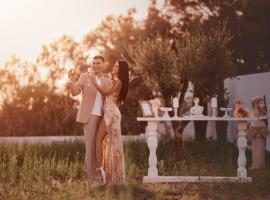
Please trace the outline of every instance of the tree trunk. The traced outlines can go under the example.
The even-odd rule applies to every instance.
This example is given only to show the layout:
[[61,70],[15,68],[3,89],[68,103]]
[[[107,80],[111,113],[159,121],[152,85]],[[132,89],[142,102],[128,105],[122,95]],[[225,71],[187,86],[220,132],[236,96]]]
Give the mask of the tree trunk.
[[[185,127],[188,123],[188,121],[183,121],[177,122],[176,120],[173,124],[175,135],[175,150],[177,159],[179,160],[184,157],[183,139],[183,131]],[[186,93],[188,86],[188,81],[187,79],[183,79],[181,86],[182,85],[180,93],[179,104],[179,106],[180,110],[179,115],[183,115],[183,109],[185,93]]]
[[[217,140],[220,145],[223,146],[226,144],[227,140],[227,130],[228,122],[224,121],[218,121],[216,122],[217,136]],[[228,101],[225,100],[224,95],[225,91],[224,90],[224,81],[221,81],[218,87],[218,103],[219,107],[226,107],[228,105]],[[224,114],[225,113],[219,110],[218,111],[218,116],[223,116]]]

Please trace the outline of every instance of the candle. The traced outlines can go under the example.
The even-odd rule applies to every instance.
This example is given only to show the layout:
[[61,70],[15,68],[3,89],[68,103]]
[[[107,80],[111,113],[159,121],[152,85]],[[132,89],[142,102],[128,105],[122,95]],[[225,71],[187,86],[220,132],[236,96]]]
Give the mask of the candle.
[[211,107],[216,108],[217,106],[217,98],[215,97],[214,96],[211,100]]
[[176,97],[174,98],[173,99],[173,108],[178,108],[179,106],[179,99],[180,98]]

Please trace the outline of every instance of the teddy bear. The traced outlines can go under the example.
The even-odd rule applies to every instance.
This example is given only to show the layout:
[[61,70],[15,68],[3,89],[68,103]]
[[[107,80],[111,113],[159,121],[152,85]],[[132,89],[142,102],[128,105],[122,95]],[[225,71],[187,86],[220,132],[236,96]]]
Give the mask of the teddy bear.
[[240,99],[235,99],[233,102],[235,106],[235,109],[233,113],[233,116],[237,118],[246,118],[251,116],[251,112],[248,108],[244,108],[244,102]]

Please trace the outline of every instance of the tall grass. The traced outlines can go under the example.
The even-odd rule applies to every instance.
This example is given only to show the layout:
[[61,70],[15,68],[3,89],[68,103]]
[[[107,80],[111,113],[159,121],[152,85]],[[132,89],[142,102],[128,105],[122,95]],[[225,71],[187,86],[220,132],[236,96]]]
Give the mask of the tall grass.
[[[146,142],[129,142],[124,144],[126,172],[126,183],[121,185],[100,185],[83,180],[84,144],[78,141],[73,142],[58,142],[50,144],[25,144],[19,146],[15,144],[0,142],[0,199],[109,199],[164,199],[164,197],[171,197],[174,199],[175,195],[183,193],[186,188],[183,184],[177,184],[173,185],[167,184],[148,185],[142,184],[142,177],[147,174],[148,162],[148,150]],[[215,142],[210,142],[206,143],[198,142],[185,143],[185,152],[182,160],[177,160],[174,150],[174,141],[164,140],[159,143],[157,151],[159,175],[205,175],[236,176],[238,151],[234,145],[229,145],[222,147]],[[265,191],[269,191],[270,175],[270,155],[267,153],[267,158],[266,169],[248,173],[251,174],[258,185],[255,184],[255,189],[263,196]],[[201,198],[204,194],[202,186],[193,184],[189,189],[197,194],[182,194],[183,199],[191,195],[193,199],[197,199],[196,195]],[[239,185],[236,193],[241,200],[243,194],[254,192],[254,187],[251,191],[248,184],[244,186]],[[211,193],[223,193],[224,188],[214,185],[210,187],[208,195],[214,195]],[[250,167],[251,155],[247,152],[248,167]],[[231,190],[231,184],[224,184],[226,190]],[[250,189],[246,192],[247,187]]]

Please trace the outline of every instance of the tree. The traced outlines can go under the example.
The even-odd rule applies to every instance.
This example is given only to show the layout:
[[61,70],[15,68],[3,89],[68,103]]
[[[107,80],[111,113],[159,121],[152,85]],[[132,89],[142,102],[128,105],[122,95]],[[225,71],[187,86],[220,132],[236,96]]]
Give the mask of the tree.
[[35,135],[75,135],[79,134],[78,125],[74,123],[75,114],[74,105],[75,101],[66,95],[60,95],[50,90],[47,84],[43,83],[38,85],[27,85],[19,88],[16,92],[15,96],[13,96],[12,102],[4,101],[2,107],[1,112],[1,116],[2,132],[1,130],[2,135],[16,136]]
[[110,15],[104,20],[101,23],[95,30],[91,31],[85,35],[83,40],[83,44],[86,49],[98,48],[103,56],[105,57],[109,68],[112,67],[115,62],[120,59],[125,55],[125,45],[129,43],[133,43],[134,41],[138,40],[142,32],[142,28],[140,24],[134,19],[134,15],[137,11],[134,9],[129,9],[126,15],[114,16]]
[[[70,98],[64,89],[64,85],[58,85],[57,82],[63,78],[67,71],[64,64],[68,57],[74,58],[73,59],[79,68],[80,66],[80,54],[74,52],[76,50],[71,51],[76,44],[66,37],[63,37],[63,39],[51,44],[50,48],[44,47],[41,56],[39,56],[37,64],[24,61],[15,56],[11,57],[0,72],[0,85],[2,102],[0,117],[2,133],[4,135],[50,135],[79,134],[78,127],[73,121],[75,117],[75,109],[76,101]],[[49,73],[46,75],[42,69],[46,69]],[[72,54],[63,54],[70,52]]]
[[225,25],[220,25],[222,26],[214,27],[206,32],[200,31],[196,33],[192,33],[183,38],[176,41],[176,47],[178,50],[178,56],[179,64],[184,71],[189,81],[193,82],[195,95],[201,98],[205,98],[207,96],[213,96],[216,94],[222,97],[224,94],[224,90],[223,83],[226,78],[234,76],[236,67],[233,62],[232,55],[232,51],[227,47],[232,39],[231,35],[227,31]]
[[167,38],[163,39],[159,36],[156,37],[148,38],[144,40],[137,41],[134,45],[128,45],[127,49],[128,57],[132,59],[130,63],[131,67],[140,75],[148,87],[161,92],[167,101],[166,103],[169,104],[170,97],[176,95],[177,90],[179,89],[180,77],[180,70],[177,65],[177,57],[175,52],[171,48],[172,44],[171,40]]
[[25,61],[21,60],[21,59],[14,55],[15,56],[11,56],[4,66],[0,71],[0,81],[1,99],[11,102],[16,95],[15,95],[17,90],[22,86],[24,86],[28,84],[38,84],[39,80],[40,74],[37,73],[37,69],[35,64]]
[[[187,36],[176,41],[176,47],[179,51],[178,55],[179,65],[181,65],[187,80],[191,82],[194,86],[194,95],[201,99],[201,103],[206,109],[209,98],[218,95],[219,105],[222,106],[227,106],[224,97],[225,92],[224,85],[224,81],[226,78],[230,78],[234,76],[236,72],[236,66],[233,62],[232,52],[229,48],[229,45],[232,39],[231,35],[227,32],[225,24],[212,28],[206,32],[207,31],[201,31],[189,34]],[[206,124],[204,123],[196,122],[196,138],[201,139],[205,139],[205,132]],[[223,129],[219,129],[220,136],[219,139],[224,139],[223,142],[225,142],[227,138],[223,135],[227,133]],[[205,108],[205,115],[207,112]],[[224,125],[220,123],[220,125]]]
[[[193,82],[195,95],[199,97],[203,100],[203,104],[207,104],[206,100],[208,96],[219,95],[219,99],[224,99],[224,87],[223,83],[225,78],[234,76],[235,68],[232,59],[232,53],[228,46],[228,44],[232,38],[226,30],[226,27],[224,26],[215,27],[207,32],[202,31],[190,34],[186,34],[185,37],[180,37],[172,43],[172,39],[167,38],[163,39],[160,36],[149,38],[143,41],[139,41],[132,45],[129,45],[127,49],[128,55],[132,60],[131,65],[134,69],[142,78],[148,87],[154,89],[161,91],[167,102],[167,106],[171,105],[170,97],[175,96],[181,90],[181,97],[185,94],[187,87],[186,82]],[[175,124],[176,130],[183,130],[183,124]],[[177,142],[181,142],[181,131],[177,133],[176,138],[180,138]],[[184,102],[180,102],[181,107]],[[179,143],[177,146],[181,146]]]
[[233,52],[233,62],[237,64],[237,74],[244,74],[269,71],[270,69],[270,54],[269,56],[270,41],[269,37],[270,31],[269,16],[270,2],[267,0],[252,1],[254,0],[240,0],[236,1],[232,0],[223,1],[217,0],[182,1],[174,0],[166,0],[166,5],[160,10],[173,19],[179,19],[173,25],[174,28],[181,32],[192,32],[200,27],[204,27],[205,30],[209,30],[210,28],[218,25],[222,21],[226,21],[228,30],[234,37],[230,42],[229,47]]
[[41,52],[37,58],[36,62],[38,66],[38,68],[47,71],[47,77],[44,78],[46,82],[53,90],[60,89],[61,86],[58,85],[57,82],[62,79],[66,76],[69,69],[75,69],[78,75],[82,72],[87,70],[88,66],[87,65],[87,61],[88,57],[87,53],[87,49],[84,48],[82,44],[76,41],[70,36],[65,35],[55,40],[49,44],[43,46]]

